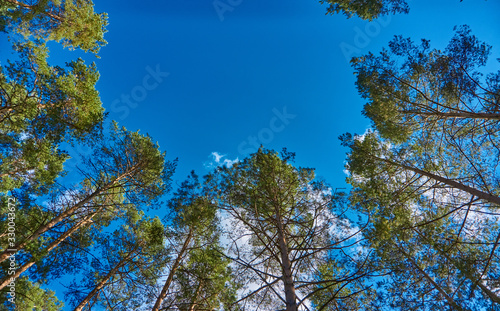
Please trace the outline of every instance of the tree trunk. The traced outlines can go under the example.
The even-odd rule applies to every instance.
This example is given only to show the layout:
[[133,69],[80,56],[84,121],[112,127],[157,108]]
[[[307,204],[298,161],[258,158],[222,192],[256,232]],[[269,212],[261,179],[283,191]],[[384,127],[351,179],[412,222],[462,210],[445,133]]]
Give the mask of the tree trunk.
[[410,111],[399,111],[402,113],[409,114],[413,114],[425,116],[434,116],[448,118],[453,118],[474,119],[498,120],[500,120],[500,113],[486,113],[464,112],[432,112]]
[[294,284],[292,275],[292,271],[291,262],[289,258],[289,252],[287,243],[284,234],[283,225],[281,220],[281,216],[278,211],[277,223],[279,246],[281,255],[283,274],[283,278],[285,295],[286,307],[286,311],[297,311],[296,296]]
[[202,287],[202,282],[200,281],[195,292],[195,294],[188,311],[194,311],[195,306],[199,303],[197,303],[197,298]]
[[191,229],[190,228],[188,235],[185,240],[181,250],[179,252],[174,263],[171,268],[169,274],[160,294],[152,310],[153,311],[158,311],[163,301],[172,282],[176,271],[180,265],[181,262],[183,257],[189,246],[189,244],[193,234]]
[[[480,288],[490,299],[492,301],[496,303],[500,303],[500,297],[493,292],[486,286],[483,284],[483,280],[479,278],[473,277],[475,276],[466,270],[461,269],[459,265],[456,264],[454,259],[450,258],[448,254],[444,251],[440,249],[436,248],[435,249],[449,261],[474,284],[477,284]],[[426,238],[423,234],[418,231],[415,232],[425,239]]]
[[116,273],[127,261],[131,259],[132,255],[136,252],[138,248],[137,247],[132,251],[117,264],[99,283],[86,297],[74,310],[75,311],[82,311],[85,306],[104,286],[112,276],[116,274]]
[[496,196],[490,194],[463,184],[447,178],[442,177],[426,171],[410,166],[401,163],[397,163],[389,160],[373,156],[377,160],[406,169],[425,176],[450,186],[468,193],[483,200],[500,206],[500,197]]
[[[24,248],[28,243],[35,240],[42,234],[49,230],[62,220],[72,215],[76,211],[88,203],[97,196],[101,194],[112,187],[116,183],[120,180],[124,178],[132,172],[128,172],[130,173],[123,174],[111,182],[110,182],[103,187],[99,188],[86,198],[79,202],[69,209],[63,212],[53,219],[46,224],[40,227],[25,240],[15,245],[13,249],[19,250]],[[9,257],[9,252],[6,250],[0,254],[0,262],[2,262]],[[99,211],[96,211],[92,214],[94,215]]]
[[444,290],[440,285],[435,282],[433,278],[426,273],[413,259],[409,254],[408,254],[398,245],[394,243],[394,244],[399,250],[412,264],[419,272],[426,279],[432,284],[447,301],[451,306],[460,311],[464,311],[465,310],[452,299]]
[[[91,217],[87,217],[87,218],[72,227],[59,237],[46,248],[46,252],[48,253],[51,251],[61,243],[67,238],[79,229],[88,223],[92,222]],[[4,280],[0,281],[0,290],[1,290],[10,283],[11,279],[16,279],[24,272],[34,265],[36,261],[33,260],[26,263],[18,269],[16,270],[15,274],[11,276],[7,276]]]
[[[33,10],[33,6],[20,2],[16,0],[5,0],[8,2],[15,5],[19,5],[20,6],[28,9]],[[47,12],[42,12],[42,14],[44,14],[48,16],[61,22],[63,21],[63,18],[57,15]]]

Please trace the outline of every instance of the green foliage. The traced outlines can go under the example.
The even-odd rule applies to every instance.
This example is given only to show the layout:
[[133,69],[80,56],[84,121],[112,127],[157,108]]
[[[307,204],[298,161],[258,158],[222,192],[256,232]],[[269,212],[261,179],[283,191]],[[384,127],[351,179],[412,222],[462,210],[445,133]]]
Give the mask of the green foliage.
[[104,113],[98,93],[95,88],[99,75],[94,64],[87,67],[81,59],[67,64],[67,69],[49,66],[47,62],[48,52],[44,45],[31,42],[16,45],[20,59],[0,69],[0,97],[2,104],[0,111],[0,144],[2,161],[0,165],[0,191],[6,192],[18,188],[27,183],[35,191],[47,192],[46,187],[52,185],[57,177],[62,174],[63,164],[68,157],[59,147],[61,142],[92,141],[99,135]]
[[[331,253],[334,249],[342,249],[341,241],[349,230],[349,223],[334,213],[335,201],[328,186],[324,182],[314,180],[314,170],[309,168],[297,168],[292,163],[294,155],[285,151],[280,155],[274,151],[261,148],[259,151],[229,168],[221,167],[208,180],[207,188],[212,190],[212,195],[226,216],[229,223],[227,238],[230,242],[228,246],[228,254],[235,264],[241,284],[255,283],[252,289],[244,288],[240,295],[245,298],[244,304],[254,307],[258,305],[267,309],[282,308],[280,301],[300,305],[299,297],[307,297],[323,290],[327,290],[330,286],[323,287],[322,284],[335,283],[348,289],[358,273],[356,265],[348,260],[340,264],[344,276],[333,279],[327,279],[317,282],[317,277],[310,271],[315,271],[332,260]],[[292,292],[296,297],[282,296],[283,291]],[[336,301],[340,297],[334,295],[331,301]],[[334,233],[331,228],[336,228]]]
[[[458,137],[472,131],[482,131],[484,135],[497,131],[499,78],[500,72],[490,74],[483,78],[479,68],[485,66],[491,50],[490,46],[478,40],[466,25],[456,28],[456,33],[444,51],[431,49],[429,40],[422,40],[421,45],[416,45],[411,39],[398,36],[389,43],[389,50],[383,50],[379,56],[369,54],[352,60],[357,76],[356,84],[359,92],[368,102],[364,107],[363,114],[369,118],[382,137],[390,139],[395,142],[403,142],[409,139],[412,134],[424,131],[431,127],[439,129],[445,127],[456,130]],[[479,119],[486,120],[485,124],[480,124]]]
[[362,282],[348,286],[345,283],[337,281],[345,277],[345,267],[333,258],[326,262],[319,267],[316,273],[316,276],[319,284],[316,286],[316,290],[310,299],[315,311],[316,310],[367,310],[372,298],[370,295],[371,293],[368,289],[363,286]]
[[86,0],[77,0],[75,1],[65,1],[64,5],[65,13],[64,18],[61,23],[51,34],[49,38],[61,42],[65,47],[69,47],[73,49],[77,48],[97,54],[102,46],[108,44],[104,39],[105,28],[108,24],[107,19],[107,13],[98,14],[94,12],[92,1]]
[[164,234],[164,226],[158,218],[151,219],[145,216],[143,212],[139,212],[132,217],[123,219],[125,223],[111,233],[98,233],[94,238],[96,243],[95,250],[100,252],[101,256],[92,260],[91,269],[86,268],[85,275],[83,282],[73,281],[66,294],[75,306],[79,304],[86,299],[94,305],[98,305],[108,309],[119,310],[135,310],[147,303],[150,298],[150,293],[156,285],[156,281],[161,277],[161,267],[165,265],[168,259],[168,250],[164,248],[163,242]]
[[374,302],[375,306],[387,305],[405,310],[433,310],[437,309],[480,310],[492,308],[500,299],[493,291],[498,263],[495,255],[498,238],[498,222],[495,218],[500,200],[498,184],[498,107],[498,73],[483,77],[479,70],[486,62],[491,48],[472,35],[468,26],[459,27],[445,51],[430,50],[430,43],[424,39],[419,47],[409,39],[398,37],[389,43],[390,51],[385,50],[377,57],[372,54],[352,60],[358,75],[357,86],[362,96],[368,100],[363,113],[372,120],[377,132],[369,131],[361,136],[346,134],[341,136],[342,144],[350,148],[347,165],[350,175],[346,180],[354,187],[349,197],[352,205],[371,220],[364,233],[366,247],[373,249],[371,261],[376,269],[389,276],[380,284],[378,302]]
[[224,306],[225,310],[235,310],[233,304],[236,300],[236,284],[231,280],[234,278],[229,267],[230,262],[224,257],[223,252],[219,239],[220,235],[219,220],[217,214],[217,205],[213,203],[208,193],[210,191],[204,188],[194,170],[181,185],[168,202],[169,214],[165,217],[165,221],[173,224],[169,227],[170,244],[166,247],[175,250],[168,268],[168,279],[162,284],[165,295],[160,303],[161,306],[174,306],[180,310],[217,310]]
[[109,136],[103,137],[90,156],[84,157],[83,161],[87,169],[89,187],[93,189],[112,184],[114,189],[118,184],[126,194],[126,198],[131,202],[152,204],[170,189],[170,180],[176,165],[176,161],[167,161],[165,152],[161,152],[158,145],[152,141],[150,136],[128,131],[124,127],[119,128],[116,122],[113,122]]
[[[50,291],[44,291],[31,281],[43,283],[70,274],[89,273],[87,289],[102,281],[105,286],[97,290],[110,295],[109,299],[100,303],[125,310],[135,309],[145,303],[148,296],[135,297],[139,289],[154,287],[162,267],[166,264],[168,252],[164,247],[164,234],[166,230],[158,218],[146,219],[143,211],[150,207],[158,207],[162,196],[168,191],[175,163],[167,160],[151,137],[128,131],[114,123],[109,133],[103,134],[102,127],[105,115],[98,93],[95,88],[99,75],[94,63],[88,65],[81,59],[68,62],[65,66],[51,66],[48,62],[49,52],[46,46],[47,41],[54,40],[71,49],[79,49],[96,54],[107,43],[104,39],[108,15],[95,13],[92,1],[82,0],[44,0],[33,2],[0,0],[0,30],[7,32],[17,58],[0,67],[0,192],[11,195],[17,199],[16,212],[16,242],[18,265],[24,272],[18,281],[19,293],[28,295],[19,310],[60,310],[62,307]],[[64,162],[70,156],[61,146],[85,144],[93,150],[91,157],[84,157],[78,169],[81,179],[80,184],[70,185],[64,179]],[[110,236],[106,228],[114,223],[127,222]],[[77,286],[72,288],[74,303],[83,294]],[[7,232],[6,213],[2,213],[0,230]],[[91,272],[87,261],[90,253],[94,255]],[[2,252],[2,268],[9,264]],[[2,196],[2,212],[8,205]],[[102,250],[100,261],[95,256],[98,249]],[[6,243],[8,236],[2,233],[0,239]],[[103,297],[96,295],[90,298],[98,301]],[[3,269],[2,282],[8,277]]]
[[232,281],[234,277],[229,268],[229,260],[222,255],[222,249],[216,245],[208,245],[192,249],[189,253],[189,259],[177,273],[177,281],[179,285],[179,290],[175,298],[175,304],[182,310],[218,310],[225,304],[227,308],[236,301],[236,289]]
[[65,64],[67,69],[56,66],[51,66],[47,63],[48,51],[45,45],[32,42],[16,44],[16,50],[19,54],[19,60],[8,65],[0,71],[0,95],[2,99],[1,117],[2,115],[1,130],[17,133],[25,132],[46,136],[57,143],[64,137],[83,138],[85,134],[95,132],[96,127],[102,122],[104,114],[99,95],[95,88],[99,75],[94,63],[87,67],[82,59]]
[[15,311],[60,311],[64,309],[64,304],[55,295],[54,291],[42,289],[38,283],[33,283],[24,277],[16,280],[16,302]]
[[174,194],[173,198],[168,202],[168,206],[173,215],[169,215],[177,228],[181,230],[192,230],[197,232],[201,232],[213,230],[216,219],[217,206],[210,201],[210,198],[203,193],[203,187],[194,171],[192,171],[186,180],[185,180]]
[[1,0],[0,3],[3,8],[0,18],[0,27],[4,26],[2,30],[14,33],[18,33],[29,39],[54,40],[60,42],[63,46],[72,49],[80,48],[84,51],[89,51],[97,55],[101,47],[107,43],[104,39],[104,34],[108,25],[106,13],[96,14],[93,9],[93,2],[89,0],[44,0],[38,1],[34,4],[30,4],[23,1],[5,0]]
[[319,2],[329,4],[327,11],[328,14],[335,14],[342,13],[349,18],[353,16],[357,16],[363,19],[372,20],[384,15],[390,14],[405,13],[409,13],[409,7],[406,0],[322,0]]
[[160,248],[164,246],[165,229],[161,221],[158,217],[156,217],[151,221],[153,222],[147,222],[146,228],[142,230],[146,233],[146,243],[151,249]]
[[[368,101],[363,111],[376,129],[361,136],[342,135],[342,144],[350,149],[347,161],[348,181],[353,187],[348,201],[368,222],[363,230],[363,240],[354,242],[350,223],[335,211],[346,203],[332,194],[329,185],[315,179],[314,169],[293,166],[294,154],[263,149],[231,167],[220,168],[201,182],[193,172],[166,204],[170,214],[163,220],[146,216],[147,209],[162,206],[160,199],[168,192],[176,161],[168,161],[150,136],[125,130],[114,121],[109,132],[101,131],[105,115],[96,85],[100,76],[95,65],[77,59],[62,66],[49,65],[47,42],[53,40],[68,48],[97,54],[106,43],[107,13],[95,13],[92,0],[52,0],[26,1],[0,0],[0,31],[8,32],[17,59],[0,67],[0,191],[1,195],[0,236],[2,256],[8,243],[8,220],[15,214],[18,265],[27,269],[16,282],[18,310],[62,310],[63,306],[52,291],[41,288],[46,282],[69,275],[84,275],[69,285],[68,297],[72,305],[99,306],[111,310],[140,310],[156,302],[158,290],[168,273],[163,307],[181,310],[235,310],[253,308],[270,309],[297,307],[309,300],[316,310],[383,310],[389,308],[404,310],[493,310],[500,301],[494,290],[499,287],[498,234],[498,175],[498,136],[500,72],[482,76],[481,69],[486,64],[491,48],[473,36],[467,26],[460,27],[444,51],[432,49],[426,39],[419,44],[397,36],[379,56],[371,54],[353,59],[359,93]],[[405,0],[323,0],[330,14],[339,13],[371,20],[387,14],[407,13],[409,9]],[[62,179],[68,154],[62,147],[66,144],[87,144],[93,151],[78,168],[81,181],[71,186]],[[14,212],[9,215],[6,193],[17,199]],[[9,262],[3,257],[0,275],[4,283]],[[346,249],[349,243],[362,245],[362,251]],[[11,307],[2,296],[2,307]]]

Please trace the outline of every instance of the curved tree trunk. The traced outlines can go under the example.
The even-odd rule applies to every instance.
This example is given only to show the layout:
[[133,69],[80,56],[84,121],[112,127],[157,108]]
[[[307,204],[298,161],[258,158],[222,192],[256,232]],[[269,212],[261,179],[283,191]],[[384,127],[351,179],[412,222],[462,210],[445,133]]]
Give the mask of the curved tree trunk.
[[81,311],[90,301],[105,285],[113,275],[115,275],[117,271],[131,259],[137,250],[138,249],[137,247],[132,251],[125,257],[110,271],[86,297],[85,299],[81,301],[79,305],[73,310],[75,311]]
[[478,198],[488,202],[496,204],[500,206],[500,197],[493,195],[471,187],[451,179],[446,178],[411,166],[400,163],[395,162],[385,159],[374,156],[371,156],[375,159],[387,163],[391,165],[398,166],[430,178],[443,183],[454,188],[461,190],[470,194]]
[[[470,280],[472,283],[477,285],[483,292],[486,295],[490,298],[490,300],[496,303],[500,303],[500,297],[492,291],[485,285],[484,286],[482,278],[476,277],[470,272],[461,268],[460,266],[456,264],[454,259],[450,258],[450,256],[444,251],[440,249],[436,248],[435,249],[449,261],[462,273],[464,274],[466,278]],[[416,231],[420,236],[424,235],[418,231]]]
[[188,311],[194,311],[196,306],[197,304],[198,306],[197,299],[197,298],[202,287],[202,282],[200,281],[195,292],[193,300],[191,303]]
[[[75,213],[79,209],[96,197],[109,189],[114,186],[117,182],[126,177],[137,168],[135,166],[131,171],[123,174],[107,184],[103,187],[97,189],[84,199],[79,202],[67,210],[63,212],[53,219],[47,223],[41,226],[25,240],[21,242],[16,244],[13,248],[17,250],[23,249],[28,243],[35,240],[42,234],[49,230],[61,221]],[[0,253],[0,263],[7,259],[11,255],[7,250]],[[98,210],[93,213],[93,215],[97,214]]]
[[[17,5],[28,9],[33,10],[33,6],[31,5],[26,4],[22,2],[20,2],[16,0],[5,0],[8,2],[14,5]],[[53,14],[49,12],[42,12],[42,14],[44,14],[60,22],[64,21],[62,20],[64,19],[60,16]]]
[[496,120],[500,120],[500,114],[498,113],[463,112],[432,112],[412,111],[401,111],[401,113],[410,114],[420,115],[425,116],[433,116],[447,118],[475,119]]
[[[72,227],[54,241],[46,248],[46,252],[48,253],[58,246],[61,243],[79,229],[88,223],[92,222],[91,217],[87,217],[87,218]],[[15,274],[11,276],[7,276],[4,280],[0,281],[0,290],[1,290],[10,283],[11,279],[17,279],[21,274],[27,270],[37,262],[35,260],[31,260],[16,270]]]
[[187,237],[186,238],[182,247],[177,256],[175,261],[170,270],[169,274],[160,294],[157,299],[152,311],[158,311],[163,301],[172,282],[176,271],[180,265],[181,261],[189,246],[189,244],[193,235],[192,230],[190,230]]
[[394,243],[394,244],[399,250],[411,263],[425,279],[427,279],[429,283],[431,283],[434,287],[446,300],[454,309],[461,311],[465,311],[462,307],[455,302],[452,297],[450,297],[442,287],[434,281],[434,279],[430,276],[413,260],[412,256],[408,254],[398,245]]

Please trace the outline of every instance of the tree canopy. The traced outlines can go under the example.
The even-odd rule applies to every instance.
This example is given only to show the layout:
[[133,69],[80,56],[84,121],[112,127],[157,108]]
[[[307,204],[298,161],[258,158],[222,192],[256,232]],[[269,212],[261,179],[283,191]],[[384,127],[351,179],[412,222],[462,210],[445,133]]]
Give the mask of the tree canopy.
[[[500,303],[500,211],[500,144],[498,140],[500,116],[500,73],[488,60],[493,48],[475,36],[467,25],[459,26],[445,49],[432,48],[429,40],[414,41],[397,35],[379,54],[369,53],[352,59],[358,92],[366,102],[361,113],[371,121],[371,128],[361,135],[346,133],[340,136],[341,144],[348,150],[345,165],[349,189],[344,194],[316,175],[316,169],[295,165],[295,153],[283,149],[280,153],[262,146],[254,153],[211,169],[201,178],[194,171],[179,185],[172,182],[178,159],[170,159],[151,136],[109,120],[97,88],[100,76],[96,63],[77,58],[60,65],[51,63],[49,47],[55,45],[99,57],[100,49],[106,45],[107,13],[97,13],[91,0],[0,0],[0,30],[8,35],[13,57],[0,66],[0,301],[1,310],[123,310],[236,311],[257,310],[315,311],[329,310],[498,310]],[[408,0],[322,0],[329,13],[370,20],[389,14],[409,13]],[[86,146],[91,152],[80,156],[70,179],[67,163],[75,146]],[[274,124],[279,118],[286,126],[293,115],[276,110],[269,129],[263,129],[258,136],[282,130]],[[64,279],[65,292],[61,297],[51,286]]]
[[314,170],[306,168],[295,168],[291,163],[295,155],[284,150],[281,156],[271,150],[260,149],[257,153],[229,168],[222,168],[209,178],[210,189],[217,189],[217,202],[230,223],[230,228],[240,228],[229,233],[228,257],[234,262],[246,290],[241,299],[246,309],[252,306],[261,306],[269,309],[284,308],[289,311],[302,309],[308,299],[333,286],[345,288],[343,292],[338,291],[328,302],[332,302],[334,298],[341,300],[346,293],[351,293],[357,280],[364,272],[356,262],[336,262],[337,271],[326,279],[318,280],[322,270],[334,257],[333,253],[338,253],[346,247],[344,243],[353,236],[348,222],[335,212],[335,199],[329,187],[323,182],[314,180]]
[[[357,209],[371,218],[371,226],[364,234],[381,268],[392,277],[383,284],[388,292],[380,294],[391,299],[391,306],[401,305],[412,310],[426,310],[450,308],[457,310],[481,310],[494,307],[499,303],[497,274],[498,260],[497,250],[499,241],[498,209],[500,205],[497,135],[498,120],[495,116],[499,97],[499,72],[484,75],[479,68],[485,65],[491,48],[476,38],[466,26],[456,28],[456,33],[444,51],[430,49],[429,41],[423,39],[421,45],[416,45],[409,39],[396,37],[379,56],[371,54],[352,60],[357,74],[357,86],[362,96],[368,100],[363,113],[372,120],[374,130],[360,135],[345,134],[341,138],[343,144],[350,148],[347,165],[350,175],[348,181],[353,187],[349,200]],[[402,278],[411,280],[411,291],[401,283]]]
[[319,2],[328,4],[327,14],[336,14],[341,13],[349,18],[355,16],[357,16],[363,19],[372,20],[384,15],[402,13],[409,13],[409,6],[406,0],[322,0]]

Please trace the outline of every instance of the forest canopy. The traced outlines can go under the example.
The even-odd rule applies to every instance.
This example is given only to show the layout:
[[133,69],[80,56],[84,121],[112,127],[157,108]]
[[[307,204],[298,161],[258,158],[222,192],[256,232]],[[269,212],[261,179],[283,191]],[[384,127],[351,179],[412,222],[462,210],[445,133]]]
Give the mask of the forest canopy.
[[[338,138],[345,151],[346,191],[340,191],[318,175],[317,170],[297,164],[295,152],[262,147],[247,156],[213,167],[201,177],[194,170],[181,182],[175,182],[174,174],[180,160],[167,154],[151,135],[128,129],[110,118],[98,89],[100,75],[96,63],[79,56],[63,65],[52,62],[50,49],[57,45],[70,57],[74,51],[99,58],[107,42],[108,14],[97,12],[91,0],[0,0],[0,31],[8,37],[11,47],[9,59],[0,63],[0,304],[2,310],[38,311],[81,310],[174,310],[191,311],[214,310],[464,310],[497,310],[500,306],[500,174],[500,73],[497,62],[491,67],[492,46],[476,37],[468,25],[458,25],[444,50],[432,46],[430,40],[395,36],[382,51],[354,57],[351,61],[357,90],[365,104],[361,112],[372,124],[363,134],[344,133]],[[373,20],[381,16],[408,13],[411,7],[405,0],[367,0],[345,1],[321,0],[327,14]],[[91,150],[74,160],[78,163],[70,175],[68,165],[76,145]],[[53,289],[64,279],[64,291]]]

